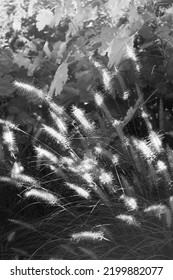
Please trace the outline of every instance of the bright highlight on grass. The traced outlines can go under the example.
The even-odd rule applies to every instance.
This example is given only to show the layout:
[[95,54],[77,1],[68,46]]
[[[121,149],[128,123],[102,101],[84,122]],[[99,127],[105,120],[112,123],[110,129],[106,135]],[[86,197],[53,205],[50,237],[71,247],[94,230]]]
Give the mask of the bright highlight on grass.
[[92,131],[94,131],[94,127],[92,123],[89,122],[85,116],[84,112],[80,109],[75,106],[73,106],[72,111],[72,112],[75,117],[81,124],[85,130],[86,131],[94,132]]
[[27,191],[26,190],[25,195],[28,199],[29,197],[42,200],[42,201],[52,205],[60,205],[59,200],[56,196],[44,190],[36,189],[31,189]]
[[46,100],[46,98],[43,91],[39,89],[38,89],[34,86],[27,83],[20,82],[16,81],[13,82],[15,83],[13,83],[15,87],[21,90],[23,94],[27,97],[28,100],[34,103],[42,102]]
[[101,241],[105,239],[104,234],[103,232],[99,232],[87,231],[83,231],[85,232],[81,232],[72,234],[71,239],[73,240],[71,241],[79,242],[85,240],[97,241]]

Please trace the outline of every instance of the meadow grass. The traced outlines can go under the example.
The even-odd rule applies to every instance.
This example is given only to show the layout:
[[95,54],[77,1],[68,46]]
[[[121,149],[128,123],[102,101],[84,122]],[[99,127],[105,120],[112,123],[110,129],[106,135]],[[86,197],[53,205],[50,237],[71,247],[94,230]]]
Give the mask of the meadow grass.
[[[173,152],[171,148],[162,144],[162,134],[154,131],[147,112],[139,86],[135,84],[138,99],[133,107],[124,118],[116,119],[106,104],[104,95],[100,92],[93,93],[96,106],[101,113],[97,113],[97,122],[92,119],[90,114],[86,114],[84,110],[73,105],[70,114],[62,107],[46,96],[41,90],[29,85],[16,81],[14,85],[24,93],[30,102],[41,104],[46,107],[48,114],[47,120],[42,120],[39,129],[32,137],[31,145],[33,154],[27,158],[30,168],[21,161],[16,137],[24,133],[19,126],[5,120],[0,120],[1,130],[1,194],[0,207],[4,216],[1,227],[1,259],[169,259],[173,259],[172,230],[173,196],[172,188],[173,176]],[[138,109],[146,127],[146,137],[142,139],[134,135],[132,136],[126,133],[126,126],[132,119]],[[112,91],[110,79],[108,73],[101,67],[105,89]],[[118,69],[116,73],[125,95],[126,89]],[[109,143],[113,137],[114,143]]]

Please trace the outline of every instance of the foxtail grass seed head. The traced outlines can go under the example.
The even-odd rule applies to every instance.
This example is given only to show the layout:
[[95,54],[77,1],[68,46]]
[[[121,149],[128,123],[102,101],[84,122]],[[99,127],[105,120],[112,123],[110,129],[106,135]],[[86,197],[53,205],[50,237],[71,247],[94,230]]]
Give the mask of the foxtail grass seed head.
[[77,194],[78,195],[81,197],[86,198],[84,199],[89,199],[91,198],[90,194],[91,193],[83,188],[71,183],[66,183],[66,184],[69,188],[74,190]]
[[163,161],[159,160],[157,162],[157,171],[159,172],[163,172],[167,170],[167,166],[166,165]]
[[138,62],[139,63],[135,63],[135,69],[137,72],[137,74],[140,73],[141,69],[142,68],[140,63]]
[[138,227],[141,225],[136,221],[135,217],[131,216],[133,215],[119,214],[121,215],[118,215],[115,217],[126,223],[129,225],[130,225]]
[[39,199],[51,205],[55,205],[59,204],[57,205],[61,204],[59,203],[59,199],[53,194],[47,191],[42,190],[38,189],[31,189],[25,192],[25,195],[28,199],[28,197],[32,197],[38,199]]
[[10,152],[14,153],[17,152],[17,147],[14,134],[12,130],[9,130],[11,129],[7,126],[6,125],[3,129],[3,136],[2,134],[4,144],[6,144]]
[[145,110],[141,109],[141,117],[144,119],[148,119],[149,117],[149,116]]
[[57,164],[59,162],[58,159],[54,154],[47,150],[42,148],[39,146],[34,148],[36,149],[35,150],[37,154],[37,158],[39,159],[43,159],[47,160],[52,163],[55,164]]
[[66,182],[68,180],[68,176],[66,176],[66,175],[62,170],[61,168],[58,168],[53,165],[49,164],[48,163],[48,167],[49,167],[52,172],[53,170],[53,174],[54,172],[58,177],[62,177]]
[[9,121],[0,119],[0,124],[4,126],[9,127],[9,129],[20,130],[17,125]]
[[152,205],[144,209],[144,212],[147,213],[152,214],[159,218],[160,220],[162,214],[163,215],[165,212],[165,205],[159,204],[157,205]]
[[74,166],[75,164],[75,160],[74,159],[70,157],[65,157],[65,156],[61,158],[60,163],[61,166],[66,169],[66,167],[69,168]]
[[13,177],[17,176],[17,175],[22,173],[24,171],[24,167],[20,164],[22,163],[16,162],[13,164],[13,167],[11,171],[11,173]]
[[101,241],[105,239],[104,234],[103,232],[99,231],[100,232],[86,231],[82,231],[84,232],[75,233],[71,235],[71,240],[75,242],[79,242],[85,240],[97,241]]
[[94,150],[96,151],[94,152],[98,155],[102,154],[103,152],[103,148],[99,145],[97,145]]
[[157,165],[157,171],[158,173],[162,173],[166,182],[169,184],[170,184],[171,180],[171,178],[169,172],[168,172],[166,164],[162,161],[160,160],[158,160]]
[[107,93],[111,92],[112,88],[112,77],[111,73],[108,72],[107,69],[103,68],[101,70],[103,82],[105,89],[106,90],[109,92]]
[[52,119],[59,130],[61,132],[59,133],[66,134],[68,129],[67,130],[67,126],[65,122],[62,118],[58,117],[57,116],[54,112],[50,111],[50,116],[51,114]]
[[102,169],[101,168],[100,173],[99,179],[102,184],[112,184],[113,180],[113,175],[109,172],[110,173],[106,172],[104,172],[106,171]]
[[4,176],[0,176],[0,182],[4,182],[15,186],[19,186],[18,185],[14,179],[9,177]]
[[93,179],[91,174],[90,173],[86,173],[81,176],[89,185],[92,185],[93,183]]
[[127,196],[123,194],[123,195],[120,196],[120,200],[123,200],[126,206],[129,210],[138,210],[138,207],[136,199],[132,197]]
[[28,183],[30,188],[30,186],[34,187],[38,187],[39,189],[40,185],[39,182],[33,178],[33,177],[22,174],[16,173],[18,174],[13,173],[13,170],[11,175],[14,180],[15,178],[15,180],[18,184],[18,186],[23,186],[27,187]]
[[83,111],[75,106],[73,106],[72,110],[73,114],[75,117],[80,123],[83,127],[86,132],[92,132],[94,131],[94,127],[93,124],[88,121]]
[[100,93],[96,93],[94,96],[95,102],[97,106],[101,107],[102,106],[104,102],[104,98],[103,97]]
[[161,138],[163,136],[158,135],[157,133],[152,130],[151,130],[148,137],[149,143],[149,144],[151,148],[152,149],[159,154],[160,153],[163,151],[162,143]]
[[128,90],[127,90],[123,92],[123,100],[128,100],[128,99],[130,95],[130,91]]
[[106,91],[107,89],[108,93],[112,90],[112,74],[102,65],[97,61],[92,60],[93,63],[96,68],[99,69],[102,75],[103,83]]
[[103,67],[101,72],[102,72],[103,83],[105,88],[108,92],[111,91],[111,85],[112,77],[108,71],[105,69]]
[[65,112],[64,108],[61,106],[60,106],[53,102],[50,102],[49,105],[50,109],[58,116],[60,116],[64,114]]
[[44,92],[42,90],[38,89],[34,86],[27,83],[26,83],[15,81],[14,84],[15,87],[21,90],[23,94],[25,94],[28,99],[34,103],[36,103],[46,101],[46,98]]
[[87,158],[84,158],[84,160],[82,160],[79,166],[79,170],[83,171],[82,170],[84,171],[82,172],[93,172],[93,170],[95,170],[96,165],[97,167],[97,162],[95,158],[93,157],[89,158],[85,157]]
[[120,120],[116,120],[116,118],[113,122],[113,126],[117,128],[121,126],[122,122]]
[[171,210],[165,205],[159,204],[157,205],[152,205],[145,209],[144,208],[144,212],[145,212],[149,214],[155,215],[156,217],[160,219],[164,216],[165,217],[166,225],[169,229],[171,227],[172,223],[172,215]]
[[112,162],[116,167],[119,163],[119,155],[115,155],[115,153],[112,157]]
[[153,152],[145,140],[141,140],[134,138],[132,138],[132,142],[134,146],[144,157],[148,162],[152,162],[156,157],[155,153]]
[[66,149],[69,149],[70,144],[68,139],[67,138],[67,137],[56,131],[56,130],[49,126],[45,125],[43,125],[43,128],[44,130],[49,136]]

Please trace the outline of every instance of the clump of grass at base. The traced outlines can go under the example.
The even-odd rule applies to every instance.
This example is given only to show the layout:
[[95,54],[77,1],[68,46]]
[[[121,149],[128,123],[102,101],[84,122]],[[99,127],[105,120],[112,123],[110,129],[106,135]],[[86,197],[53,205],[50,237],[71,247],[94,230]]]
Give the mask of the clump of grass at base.
[[[38,133],[34,135],[33,142],[36,158],[34,167],[39,171],[34,178],[25,171],[25,167],[19,168],[20,164],[17,161],[17,145],[15,141],[15,130],[20,129],[5,121],[0,122],[3,128],[2,137],[3,145],[7,147],[8,152],[13,159],[5,175],[1,177],[1,181],[9,179],[8,183],[20,193],[20,203],[24,202],[21,209],[16,214],[14,209],[12,216],[16,216],[20,219],[8,219],[8,229],[3,237],[7,244],[8,254],[12,254],[12,247],[17,255],[22,255],[26,258],[90,259],[169,259],[173,258],[172,237],[171,233],[172,227],[172,182],[173,178],[172,151],[169,147],[163,148],[161,135],[153,130],[146,109],[142,104],[142,93],[135,80],[133,89],[138,95],[138,101],[124,118],[116,119],[105,103],[105,96],[98,92],[94,93],[95,102],[100,111],[99,119],[101,131],[106,129],[106,122],[111,128],[111,134],[115,139],[114,145],[106,145],[102,133],[98,133],[97,124],[80,108],[73,106],[70,115],[61,107],[45,96],[41,90],[16,82],[15,86],[28,93],[27,98],[35,103],[40,102],[46,106],[51,121],[47,124],[43,122]],[[143,140],[125,133],[126,125],[132,118],[137,109],[141,112],[141,117],[146,124],[148,136]],[[111,78],[108,71],[100,66],[106,90],[112,92],[111,83]],[[125,96],[133,93],[126,87],[119,71],[115,69],[115,74]],[[35,217],[33,204],[38,205],[43,208],[38,220]],[[32,240],[36,237],[41,240],[37,243]],[[73,134],[69,127],[73,122]],[[49,144],[43,141],[45,134]],[[135,68],[137,63],[133,56],[134,62]],[[22,245],[21,236],[25,241]],[[29,216],[28,209],[32,209]],[[140,108],[134,107],[140,104]]]

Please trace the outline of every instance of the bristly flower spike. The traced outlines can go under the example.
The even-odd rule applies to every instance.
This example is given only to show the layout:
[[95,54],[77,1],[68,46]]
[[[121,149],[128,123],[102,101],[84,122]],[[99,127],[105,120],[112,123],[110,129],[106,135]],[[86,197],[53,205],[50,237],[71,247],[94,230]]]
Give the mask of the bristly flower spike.
[[37,103],[48,102],[48,99],[46,97],[44,92],[40,89],[38,89],[34,86],[23,82],[14,81],[14,83],[13,83],[16,88],[20,89],[23,95],[25,95],[28,100],[34,103]]
[[16,143],[14,134],[12,130],[7,126],[4,126],[3,129],[3,136],[2,134],[4,144],[6,144],[8,148],[8,149],[11,153],[13,155],[18,151]]
[[94,125],[88,121],[86,117],[84,111],[83,113],[82,109],[80,109],[75,106],[72,107],[72,112],[75,117],[81,124],[83,128],[86,132],[94,132]]

